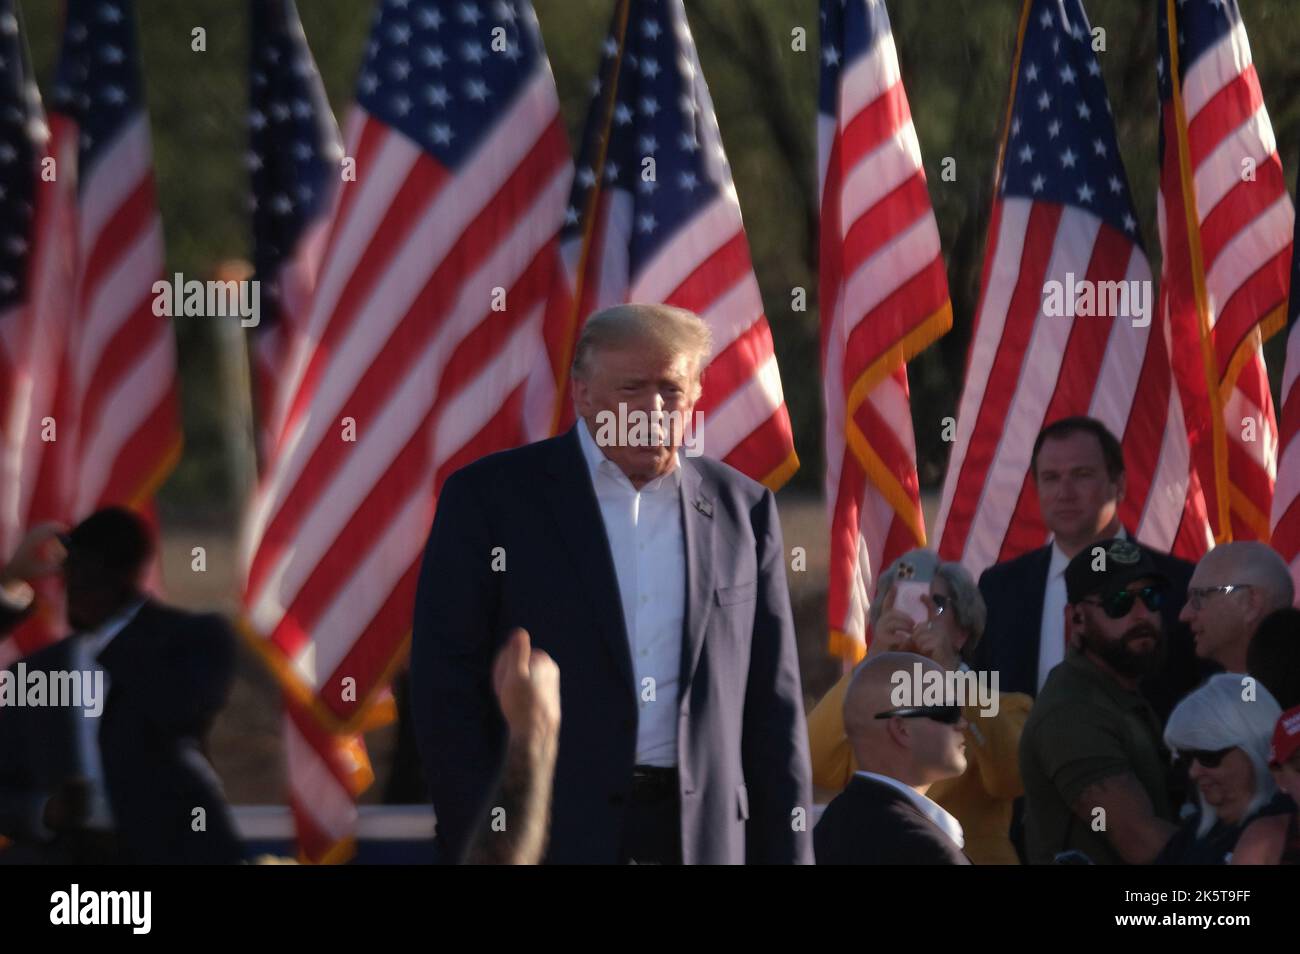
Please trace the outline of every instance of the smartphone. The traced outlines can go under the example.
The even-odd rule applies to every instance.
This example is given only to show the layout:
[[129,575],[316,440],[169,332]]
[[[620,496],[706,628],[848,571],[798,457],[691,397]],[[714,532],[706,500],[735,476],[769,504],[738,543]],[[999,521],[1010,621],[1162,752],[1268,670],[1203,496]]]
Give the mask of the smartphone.
[[922,599],[922,595],[928,595],[930,591],[930,583],[914,580],[900,580],[895,585],[895,592],[893,608],[902,612],[918,623],[925,622],[929,618],[928,610]]

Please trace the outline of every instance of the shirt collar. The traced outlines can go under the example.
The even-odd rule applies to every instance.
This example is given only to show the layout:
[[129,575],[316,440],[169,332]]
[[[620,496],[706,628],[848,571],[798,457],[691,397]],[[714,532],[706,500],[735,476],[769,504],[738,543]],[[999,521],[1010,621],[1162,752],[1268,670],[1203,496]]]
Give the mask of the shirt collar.
[[964,848],[964,832],[960,823],[956,818],[935,802],[898,780],[891,777],[865,771],[859,770],[856,775],[888,785],[906,796],[920,812],[952,839],[959,848]]
[[144,603],[144,599],[139,599],[130,604],[96,628],[85,634],[86,644],[91,653],[91,658],[95,657],[105,649],[109,644],[135,617]]
[[[1051,580],[1063,575],[1071,558],[1064,553],[1053,537],[1051,559],[1049,566],[1048,579]],[[1116,539],[1129,539],[1129,535],[1122,524],[1116,535]]]
[[[614,461],[610,460],[596,443],[584,418],[579,418],[577,424],[579,442],[594,487],[598,473],[604,472],[614,479],[623,481],[628,487],[633,487],[631,482]],[[640,491],[652,491],[657,489],[669,478],[674,489],[681,486],[681,455],[678,454],[676,466],[669,473],[649,482]]]

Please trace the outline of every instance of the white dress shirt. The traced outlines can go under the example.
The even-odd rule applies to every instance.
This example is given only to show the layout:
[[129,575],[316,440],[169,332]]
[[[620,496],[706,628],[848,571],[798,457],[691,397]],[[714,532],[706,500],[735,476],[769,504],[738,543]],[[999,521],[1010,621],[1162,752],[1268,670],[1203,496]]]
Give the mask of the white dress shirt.
[[[77,720],[80,764],[81,771],[89,783],[87,829],[99,831],[112,831],[114,824],[105,781],[98,736],[102,709],[99,717],[84,714]],[[94,673],[102,671],[105,700],[109,689],[109,674],[102,667],[97,658],[119,632],[129,624],[144,603],[138,600],[91,632],[78,637],[75,646],[77,669],[81,671],[83,682],[94,679]],[[83,705],[86,696],[83,690]]]
[[959,848],[964,848],[964,831],[959,821],[952,815],[935,802],[904,783],[891,777],[860,770],[854,774],[889,785],[906,796],[922,814],[948,835]]
[[[1037,690],[1041,690],[1051,670],[1065,659],[1065,609],[1068,604],[1067,591],[1064,574],[1070,559],[1053,540],[1051,558],[1044,597],[1040,631],[1040,641],[1037,676]],[[1127,540],[1127,534],[1122,526],[1116,536]]]
[[635,764],[668,767],[677,765],[678,690],[685,610],[686,562],[681,522],[680,465],[637,490],[618,466],[603,454],[582,419],[578,428],[579,441],[590,473],[615,568],[632,662],[638,711],[638,720]]

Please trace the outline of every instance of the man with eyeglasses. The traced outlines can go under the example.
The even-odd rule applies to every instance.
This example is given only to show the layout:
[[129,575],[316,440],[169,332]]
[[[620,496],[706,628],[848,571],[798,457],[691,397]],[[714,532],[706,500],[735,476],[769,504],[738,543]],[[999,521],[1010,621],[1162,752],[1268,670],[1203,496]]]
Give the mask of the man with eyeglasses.
[[1230,673],[1247,673],[1247,649],[1261,621],[1273,611],[1291,606],[1294,596],[1294,588],[1287,564],[1278,553],[1264,543],[1243,541],[1221,544],[1207,553],[1197,565],[1189,585],[1188,598],[1179,618],[1190,626],[1198,656],[1214,662]]
[[846,788],[829,803],[814,831],[815,854],[818,864],[971,864],[963,851],[964,837],[960,822],[926,795],[933,783],[961,775],[966,770],[964,719],[958,705],[897,705],[898,701],[923,702],[916,698],[900,700],[899,689],[910,683],[916,670],[945,672],[937,662],[916,654],[892,652],[871,657],[858,667],[844,700],[844,726],[859,768]]
[[1049,863],[1065,852],[1080,852],[1097,864],[1147,864],[1153,861],[1174,833],[1168,774],[1169,756],[1163,744],[1160,721],[1139,690],[1140,679],[1161,667],[1166,647],[1162,611],[1169,583],[1147,551],[1126,539],[1100,541],[1077,554],[1065,568],[1071,648],[1064,662],[1051,672],[1028,718],[1021,741],[1020,756],[1026,803],[1026,843],[1029,863]]

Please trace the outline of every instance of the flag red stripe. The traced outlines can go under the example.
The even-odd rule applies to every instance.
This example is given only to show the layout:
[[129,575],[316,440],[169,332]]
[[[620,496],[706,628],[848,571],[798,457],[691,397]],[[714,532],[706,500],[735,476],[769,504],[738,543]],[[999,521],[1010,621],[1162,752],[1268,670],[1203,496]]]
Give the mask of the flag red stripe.
[[1043,283],[1055,243],[1055,237],[1062,213],[1061,206],[1036,202],[1030,211],[1018,274],[1007,312],[1002,337],[988,377],[996,386],[989,388],[979,409],[957,485],[960,489],[953,498],[944,536],[952,535],[954,549],[946,558],[959,559],[979,502],[1016,389],[1028,344],[1042,306]]
[[[501,240],[500,222],[513,209],[530,207],[554,170],[568,158],[554,148],[554,136],[563,136],[563,129],[553,124],[539,140],[530,158],[522,162],[463,232],[461,238],[438,265],[390,337],[353,388],[344,405],[358,422],[373,418],[402,381],[411,364],[417,360],[444,325],[464,279],[475,272]],[[266,574],[279,561],[285,547],[292,545],[302,521],[309,516],[324,488],[346,460],[349,450],[329,432],[320,440],[283,503],[267,525],[250,566],[247,591],[254,596],[260,592]],[[309,399],[314,392],[299,391]],[[387,231],[386,222],[377,231]]]
[[928,219],[931,215],[927,185],[923,171],[919,170],[866,211],[850,225],[843,243],[843,274],[851,275],[888,243],[896,241],[901,233],[920,219]]
[[866,157],[911,121],[910,109],[903,85],[900,81],[895,83],[853,117],[843,128],[839,135],[843,142],[843,168],[851,171]]
[[1262,94],[1254,65],[1250,64],[1212,96],[1188,123],[1188,142],[1191,167],[1197,170],[1222,141],[1240,128],[1244,120],[1253,115],[1263,104]]
[[772,356],[774,348],[769,327],[761,313],[751,326],[734,340],[710,362],[702,378],[702,394],[694,409],[706,416],[722,404],[737,391],[753,379],[753,371]]
[[1287,192],[1281,162],[1274,157],[1256,167],[1256,180],[1238,182],[1204,218],[1201,226],[1202,248],[1207,271],[1212,268],[1225,248],[1239,233]]
[[[944,259],[939,255],[894,290],[853,326],[846,343],[844,368],[866,371],[877,358],[906,334],[940,309],[949,300]],[[846,376],[843,387],[850,389],[854,382]]]

